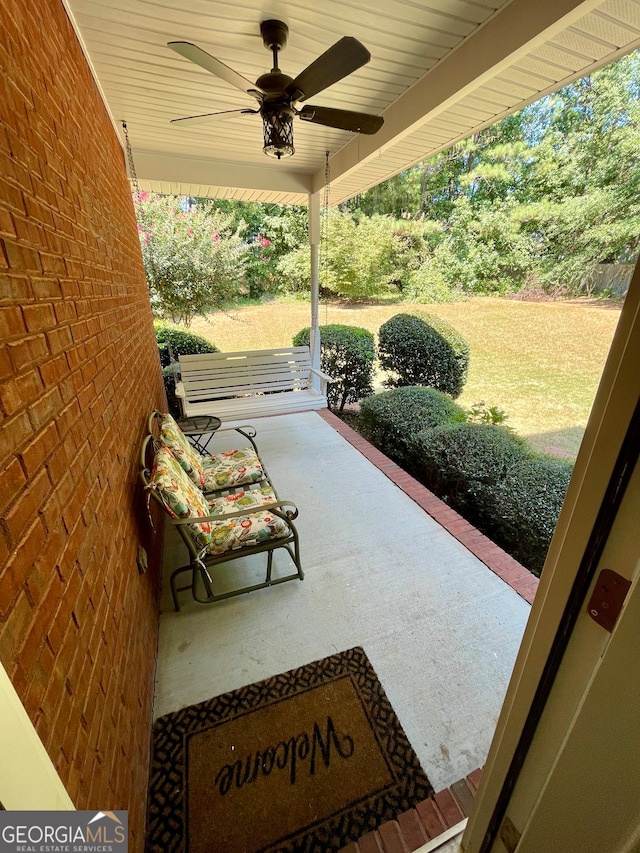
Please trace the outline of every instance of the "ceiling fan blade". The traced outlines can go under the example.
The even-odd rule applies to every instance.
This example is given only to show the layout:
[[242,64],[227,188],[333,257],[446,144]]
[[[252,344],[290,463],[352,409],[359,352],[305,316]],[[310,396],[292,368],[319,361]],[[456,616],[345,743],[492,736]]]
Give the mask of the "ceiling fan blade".
[[241,109],[236,109],[234,110],[230,110],[184,117],[170,120],[170,124],[195,124],[208,121],[213,118],[222,117],[228,118],[234,115],[243,114],[259,114],[259,110]]
[[382,126],[385,120],[381,116],[331,108],[306,105],[297,114],[302,120],[339,129],[366,134],[375,134]]
[[233,86],[262,101],[262,93],[253,83],[196,45],[188,42],[176,41],[166,45],[185,58],[198,65]]
[[303,101],[334,84],[369,62],[371,56],[368,50],[355,38],[345,36],[337,42],[314,61],[289,84],[286,91],[295,100]]

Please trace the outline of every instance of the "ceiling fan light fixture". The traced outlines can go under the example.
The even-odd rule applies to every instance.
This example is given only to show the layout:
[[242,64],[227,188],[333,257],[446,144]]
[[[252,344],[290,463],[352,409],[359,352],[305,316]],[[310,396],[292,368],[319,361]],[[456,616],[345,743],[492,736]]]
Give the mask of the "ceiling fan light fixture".
[[279,68],[277,57],[286,44],[289,31],[286,23],[273,19],[261,21],[260,28],[264,45],[273,55],[273,66],[270,71],[263,74],[253,83],[193,43],[180,41],[169,42],[168,46],[181,56],[234,87],[255,98],[259,105],[258,109],[242,108],[188,116],[172,120],[172,124],[197,122],[241,114],[260,114],[263,122],[263,150],[269,156],[278,160],[295,154],[293,140],[293,119],[299,118],[309,123],[355,133],[374,134],[382,127],[384,120],[381,116],[307,104],[299,111],[296,106],[298,101],[305,101],[363,67],[372,58],[369,52],[356,38],[344,36],[314,60],[293,79]]
[[279,160],[292,155],[296,152],[293,143],[293,128],[294,110],[281,104],[273,109],[264,104],[261,114],[263,122],[264,153]]

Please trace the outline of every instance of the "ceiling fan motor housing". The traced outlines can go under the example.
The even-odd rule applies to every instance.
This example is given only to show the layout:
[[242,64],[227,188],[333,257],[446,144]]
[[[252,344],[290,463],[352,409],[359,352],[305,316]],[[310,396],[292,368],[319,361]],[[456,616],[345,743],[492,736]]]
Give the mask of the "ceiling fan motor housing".
[[289,31],[288,27],[284,22],[270,19],[261,22],[260,29],[264,44],[267,49],[273,51],[278,51],[284,48],[287,42]]
[[267,100],[282,99],[289,84],[293,82],[293,78],[276,69],[260,76],[256,81],[256,86],[260,88],[265,94]]

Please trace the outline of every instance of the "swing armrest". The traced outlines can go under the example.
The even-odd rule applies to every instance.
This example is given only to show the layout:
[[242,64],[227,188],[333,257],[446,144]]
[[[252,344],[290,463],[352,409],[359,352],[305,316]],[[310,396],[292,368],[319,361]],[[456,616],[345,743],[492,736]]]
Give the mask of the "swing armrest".
[[320,391],[323,396],[326,396],[326,389],[327,383],[332,383],[338,380],[331,377],[325,373],[312,367],[310,369],[310,374],[314,375],[320,379]]
[[[270,502],[257,507],[238,510],[230,513],[218,514],[206,516],[197,516],[185,518],[177,518],[170,517],[171,524],[178,526],[188,524],[196,524],[204,522],[219,522],[240,517],[244,517],[257,514],[266,511],[271,511],[285,520],[292,520],[296,518],[298,514],[298,507],[291,501],[283,500],[285,501]],[[285,507],[290,507],[293,509],[285,509]]]

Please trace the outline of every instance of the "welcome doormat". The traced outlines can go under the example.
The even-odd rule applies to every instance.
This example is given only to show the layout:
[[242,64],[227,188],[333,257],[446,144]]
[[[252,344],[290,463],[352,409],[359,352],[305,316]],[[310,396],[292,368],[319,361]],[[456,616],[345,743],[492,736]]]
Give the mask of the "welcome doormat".
[[161,717],[154,726],[147,835],[147,853],[331,853],[427,798],[432,789],[362,648],[358,647]]

